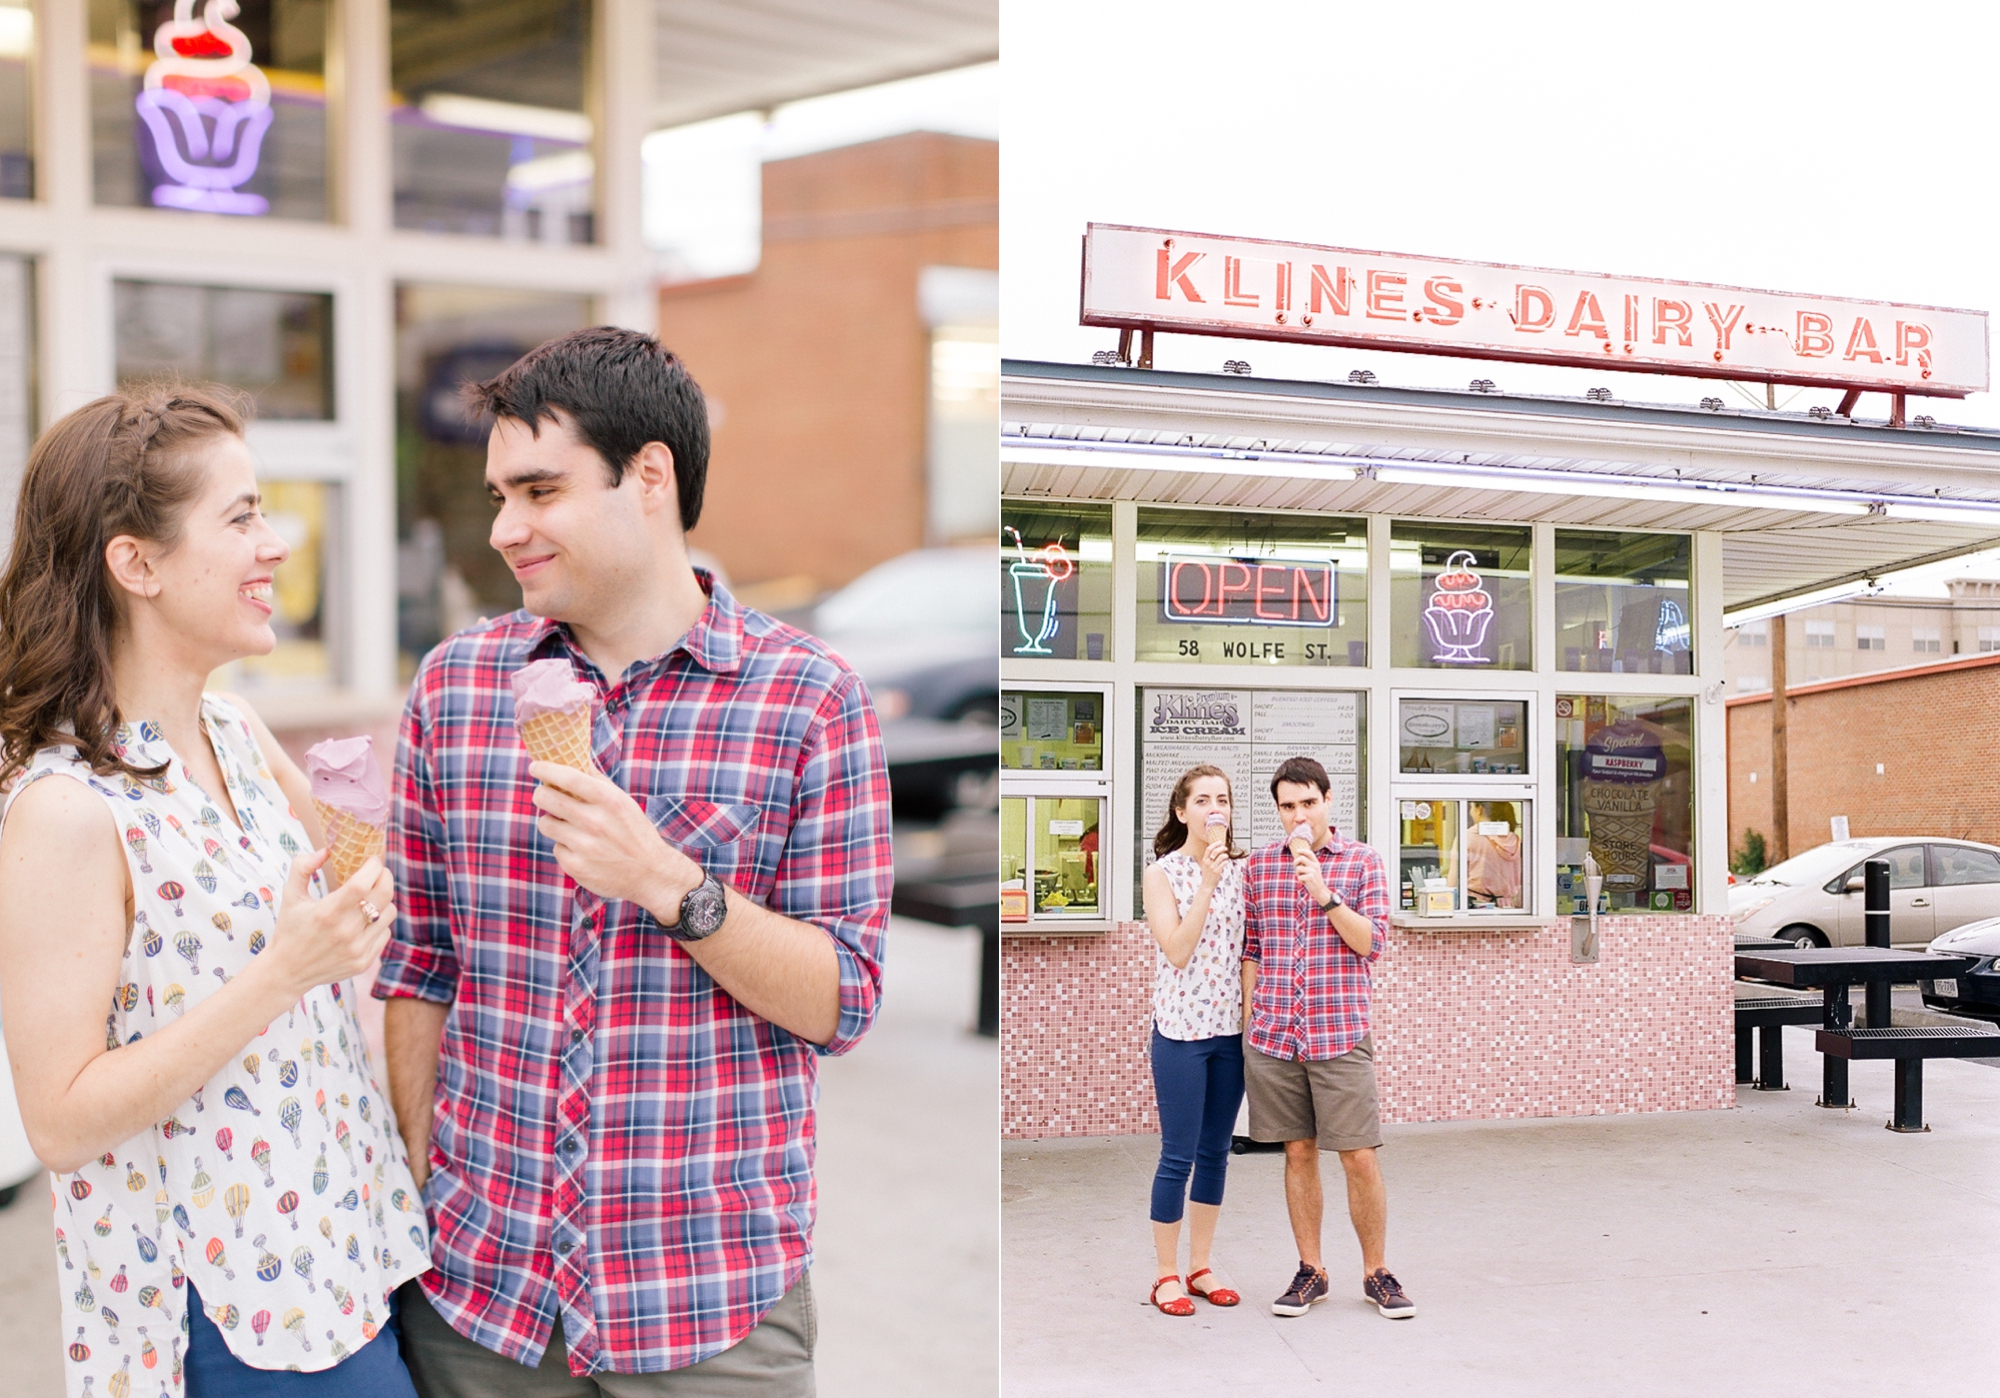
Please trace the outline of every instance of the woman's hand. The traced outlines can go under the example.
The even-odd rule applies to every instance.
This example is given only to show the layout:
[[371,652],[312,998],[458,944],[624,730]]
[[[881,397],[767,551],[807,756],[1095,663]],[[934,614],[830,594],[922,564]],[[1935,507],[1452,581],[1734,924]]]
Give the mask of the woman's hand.
[[1229,865],[1228,843],[1226,837],[1209,844],[1203,853],[1201,863],[1201,886],[1212,893],[1217,888]]
[[309,877],[327,861],[329,853],[321,849],[294,859],[279,908],[277,926],[271,949],[263,958],[296,998],[321,985],[346,979],[375,965],[389,937],[394,922],[393,882],[379,859],[370,858],[347,883],[317,901],[308,896]]

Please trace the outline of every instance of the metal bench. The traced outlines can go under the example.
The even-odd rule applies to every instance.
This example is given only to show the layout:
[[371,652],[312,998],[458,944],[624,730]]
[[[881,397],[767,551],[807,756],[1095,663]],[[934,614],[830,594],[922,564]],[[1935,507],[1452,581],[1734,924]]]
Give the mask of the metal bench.
[[[1783,1025],[1806,1025],[1823,1023],[1823,1004],[1818,997],[1763,994],[1739,997],[1735,1002],[1736,1082],[1753,1084],[1758,1091],[1789,1090],[1783,1073]],[[1752,1073],[1752,1030],[1758,1034],[1757,1072]]]
[[1895,1060],[1894,1114],[1887,1127],[1898,1132],[1928,1131],[1922,1112],[1922,1061],[1931,1057],[1957,1057],[1980,1058],[2000,1056],[2000,1030],[1952,1026],[1927,1026],[1890,1028],[1819,1030],[1815,1044],[1822,1054],[1849,1060]]

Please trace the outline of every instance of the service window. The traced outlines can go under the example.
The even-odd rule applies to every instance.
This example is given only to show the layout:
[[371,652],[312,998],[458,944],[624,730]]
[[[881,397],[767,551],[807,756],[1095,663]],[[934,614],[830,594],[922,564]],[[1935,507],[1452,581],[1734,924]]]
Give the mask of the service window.
[[1111,509],[1108,505],[1008,500],[1002,501],[1001,578],[1001,653],[1004,658],[1110,661],[1112,570]]
[[1532,668],[1532,586],[1530,572],[1532,537],[1530,528],[1398,520],[1391,524],[1392,662],[1396,667],[1512,670]]
[[1557,816],[1557,913],[1587,913],[1585,854],[1594,860],[1604,880],[1600,911],[1692,911],[1695,880],[1693,801],[1693,699],[1568,695],[1557,697],[1554,711],[1560,804]]
[[1489,698],[1465,699],[1426,697],[1398,699],[1399,773],[1412,775],[1467,774],[1518,776],[1530,771],[1527,701]]
[[1002,691],[1000,725],[1001,766],[1004,771],[1047,771],[1102,772],[1104,768],[1104,745],[1106,693],[1101,689],[1069,690],[1009,689]]
[[1366,666],[1367,523],[1361,518],[1142,508],[1138,514],[1135,634],[1138,659],[1208,664],[1331,667]]
[[1559,529],[1554,534],[1557,668],[1567,671],[1688,675],[1692,673],[1691,535],[1682,534],[1618,533]]
[[1529,847],[1532,802],[1527,799],[1415,795],[1398,799],[1399,855],[1399,906],[1403,911],[1425,915],[1522,913],[1530,908]]
[[1011,931],[1062,932],[1071,924],[1101,921],[1105,914],[1099,895],[1104,798],[1051,792],[1026,792],[1001,799],[1001,900],[1003,924]]

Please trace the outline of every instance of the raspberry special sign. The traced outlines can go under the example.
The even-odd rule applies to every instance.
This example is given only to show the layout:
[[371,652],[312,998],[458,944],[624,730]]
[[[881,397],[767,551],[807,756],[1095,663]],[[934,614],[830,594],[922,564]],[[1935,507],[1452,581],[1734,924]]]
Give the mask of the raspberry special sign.
[[1080,323],[1085,325],[1273,340],[1960,398],[1990,386],[1986,312],[1495,264],[1093,223],[1085,233]]
[[263,215],[270,207],[263,197],[238,189],[255,175],[265,133],[273,121],[268,77],[253,63],[250,39],[227,21],[240,14],[239,0],[206,0],[199,20],[194,15],[196,0],[176,0],[173,18],[158,27],[154,39],[156,59],[146,70],[135,106],[151,142],[149,168],[162,179],[151,192],[155,206],[238,215]]

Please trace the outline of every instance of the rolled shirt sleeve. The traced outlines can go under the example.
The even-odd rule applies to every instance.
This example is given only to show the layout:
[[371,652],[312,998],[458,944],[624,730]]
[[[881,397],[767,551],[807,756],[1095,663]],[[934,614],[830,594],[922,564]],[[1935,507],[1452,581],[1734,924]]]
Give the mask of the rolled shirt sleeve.
[[1358,958],[1372,965],[1380,958],[1386,948],[1387,934],[1392,905],[1385,865],[1379,854],[1370,849],[1363,861],[1363,873],[1353,903],[1356,912],[1369,920],[1372,926],[1371,950],[1367,956]]
[[839,967],[839,1018],[833,1037],[818,1052],[836,1056],[853,1047],[873,1023],[880,1003],[884,942],[893,886],[890,792],[881,740],[865,687],[853,676],[828,693],[802,746],[791,827],[774,876],[772,908],[781,915],[822,928],[834,945]]
[[396,888],[397,914],[391,937],[383,953],[371,993],[377,998],[417,998],[445,1004],[455,1000],[460,971],[449,920],[450,898],[443,822],[425,747],[426,728],[422,708],[426,687],[420,675],[403,713],[391,786],[392,808],[386,839],[386,859]]

